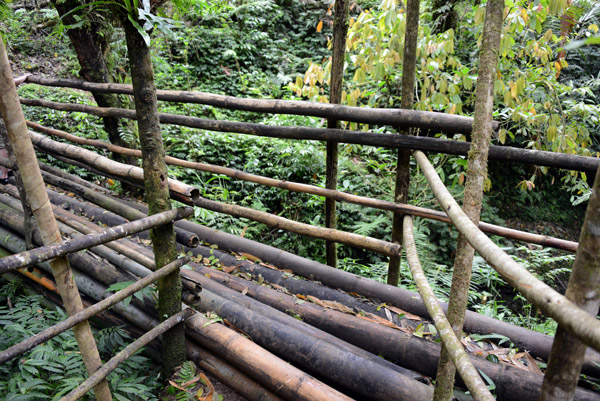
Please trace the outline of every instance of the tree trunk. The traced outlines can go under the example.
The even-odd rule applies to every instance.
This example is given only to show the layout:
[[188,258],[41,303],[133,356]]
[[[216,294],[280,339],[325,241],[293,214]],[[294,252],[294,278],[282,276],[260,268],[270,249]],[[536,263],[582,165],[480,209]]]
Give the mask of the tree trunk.
[[[334,8],[333,37],[329,104],[341,104],[341,99],[345,57],[346,40],[348,27],[349,0],[336,0]],[[326,189],[337,190],[339,147],[337,142],[332,141],[328,141],[326,147]],[[336,204],[335,200],[329,198],[325,200],[325,227],[335,229],[337,225]],[[333,267],[337,267],[338,260],[337,255],[337,244],[332,241],[326,241],[326,256],[327,264]],[[327,128],[339,128],[339,121],[333,118],[329,118],[327,124]]]
[[[416,52],[419,22],[419,12],[420,0],[408,0],[406,7],[406,22],[403,61],[402,84],[402,92],[401,105],[402,109],[412,109],[414,101],[416,61]],[[407,149],[399,149],[397,157],[397,169],[395,187],[395,202],[408,204],[408,192],[410,181],[410,151]],[[389,263],[387,283],[391,285],[397,286],[399,282],[399,275],[401,259],[401,255],[390,257]],[[393,217],[392,238],[392,242],[402,244],[402,220],[405,213],[394,213]],[[410,135],[410,129],[399,132],[401,134]]]
[[[468,159],[467,179],[465,186],[463,206],[464,211],[470,219],[476,223],[479,221],[483,194],[484,182],[487,176],[487,165],[489,144],[492,132],[493,92],[496,67],[497,67],[504,7],[504,0],[490,0],[487,4],[482,43],[480,51],[480,60],[476,91],[476,100],[472,141]],[[459,235],[454,265],[454,269],[447,314],[449,321],[458,338],[461,338],[465,317],[474,254],[474,250],[463,235]],[[455,373],[455,368],[445,347],[443,347],[438,367],[437,379],[434,401],[451,400]]]
[[[565,296],[586,311],[595,316],[597,315],[600,304],[600,295],[598,291],[600,287],[600,233],[596,227],[600,226],[600,174],[597,174],[594,182],[592,194],[590,198],[579,242],[580,243]],[[540,401],[568,401],[573,399],[580,373],[585,357],[586,345],[574,337],[563,327],[559,325],[556,333],[543,383]]]
[[[0,115],[5,121],[9,137],[27,194],[27,198],[40,229],[45,244],[61,243],[61,238],[44,185],[22,111],[19,102],[15,86],[13,82],[11,69],[3,40],[0,40]],[[68,315],[72,315],[83,309],[82,303],[77,287],[74,282],[68,261],[64,256],[53,260],[50,264]],[[102,363],[88,322],[86,321],[73,328],[88,374],[92,374],[101,367]],[[98,400],[112,400],[107,381],[103,380],[93,389]]]
[[[67,29],[67,33],[76,52],[80,67],[80,76],[88,82],[99,83],[111,83],[112,79],[105,55],[109,53],[109,42],[111,34],[110,22],[106,21],[108,16],[95,11],[90,14],[79,17],[88,20],[82,27]],[[53,4],[65,25],[71,25],[77,22],[76,15],[82,13],[69,13],[74,9],[82,5],[82,2],[75,0],[52,0]],[[107,116],[103,118],[104,127],[109,137],[111,143],[119,146],[128,147],[127,143],[122,139],[119,133],[119,118]],[[93,92],[94,98],[99,107],[121,107],[121,102],[117,94]],[[137,159],[113,153],[113,159],[120,162],[137,165]]]
[[[155,214],[171,209],[169,193],[167,169],[164,160],[165,156],[158,117],[156,92],[149,48],[140,34],[125,16],[122,20],[125,31],[131,71],[143,162],[145,192],[149,207],[149,214]],[[164,377],[168,378],[186,358],[184,325],[180,324],[162,335]],[[158,282],[159,296],[158,307],[159,317],[163,320],[181,311],[181,281],[178,270]],[[157,269],[175,260],[177,256],[173,223],[150,230],[155,256],[155,264]]]
[[458,1],[454,0],[447,1],[445,0],[433,0],[431,4],[433,26],[432,31],[433,34],[438,34],[443,33],[450,29],[456,30],[457,24],[457,13],[455,7]]

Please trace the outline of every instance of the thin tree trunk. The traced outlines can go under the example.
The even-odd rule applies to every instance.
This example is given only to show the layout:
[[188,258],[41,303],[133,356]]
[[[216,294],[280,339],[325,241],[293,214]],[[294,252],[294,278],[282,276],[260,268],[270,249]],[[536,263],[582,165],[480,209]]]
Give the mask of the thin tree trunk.
[[[582,231],[580,237],[580,243],[565,296],[577,305],[596,317],[600,304],[600,295],[598,291],[600,287],[600,233],[597,228],[600,224],[600,174],[596,174],[592,192],[587,209]],[[559,325],[556,333],[543,383],[540,401],[568,401],[573,399],[580,373],[585,357],[586,345],[569,333],[564,327]]]
[[[82,27],[67,29],[67,33],[74,48],[81,68],[79,73],[82,78],[89,82],[96,83],[111,83],[112,79],[105,55],[109,54],[110,24],[107,20],[108,16],[99,14],[97,10],[86,16],[78,16],[87,20]],[[78,22],[76,18],[77,13],[71,13],[74,9],[82,5],[82,1],[72,0],[52,0],[53,4],[65,25],[71,25]],[[107,116],[103,118],[104,127],[111,143],[120,146],[129,146],[119,135],[119,118]],[[117,94],[111,93],[92,92],[96,103],[101,107],[122,107],[121,102]],[[137,165],[137,159],[113,153],[113,159],[120,162]]]
[[[163,146],[158,116],[156,91],[150,54],[150,50],[137,30],[125,16],[122,20],[124,26],[131,70],[136,110],[143,160],[145,192],[149,208],[149,214],[155,214],[172,209],[169,194],[167,167],[164,161],[165,153]],[[177,367],[185,361],[186,355],[184,325],[179,324],[162,335],[164,377],[170,377]],[[158,309],[160,319],[164,320],[181,311],[181,295],[182,287],[179,270],[158,281],[159,296]],[[156,269],[176,260],[177,253],[173,223],[150,230],[155,256]]]
[[[334,8],[333,37],[329,104],[340,104],[341,102],[345,55],[346,41],[348,26],[349,0],[336,0]],[[338,143],[333,141],[328,141],[326,147],[326,188],[332,190],[337,190],[339,148]],[[335,199],[327,198],[325,201],[325,226],[334,230],[337,226],[336,203]],[[337,267],[338,260],[337,255],[337,244],[332,241],[326,241],[326,256],[327,264],[333,267]],[[339,128],[339,121],[333,118],[329,118],[327,124],[327,128]]]
[[[22,111],[19,102],[15,86],[13,82],[11,69],[3,40],[0,40],[0,115],[5,121],[9,137],[27,194],[28,200],[41,232],[45,244],[61,243],[61,238],[44,185]],[[53,260],[50,264],[68,315],[73,315],[83,309],[78,290],[73,280],[71,271],[68,261],[64,256]],[[99,369],[102,363],[88,322],[86,321],[73,328],[88,374],[92,374]],[[103,380],[93,389],[98,400],[112,400],[107,381]]]
[[[402,109],[412,109],[414,101],[416,61],[416,52],[419,23],[419,14],[420,0],[408,0],[406,6],[406,22],[403,61],[402,84],[402,92],[401,105]],[[397,157],[397,169],[395,187],[395,202],[408,204],[408,191],[410,183],[410,151],[407,149],[399,149]],[[388,272],[387,283],[391,285],[397,286],[399,282],[399,275],[401,259],[401,254],[397,257],[390,257]],[[402,238],[403,234],[402,225],[402,220],[405,213],[394,213],[393,217],[392,238],[392,242],[402,244]],[[400,134],[409,135],[411,129],[400,131]]]
[[[476,100],[471,147],[469,153],[467,175],[464,194],[463,208],[468,217],[475,223],[479,222],[483,192],[484,182],[487,176],[487,165],[489,144],[492,132],[493,92],[496,67],[497,67],[504,7],[504,0],[489,0],[487,4],[482,43],[480,51],[480,60],[476,91]],[[447,314],[449,321],[458,338],[461,338],[465,317],[474,254],[474,250],[463,235],[459,235],[454,265],[454,269]],[[455,368],[445,347],[443,347],[438,367],[434,400],[440,401],[452,399]]]

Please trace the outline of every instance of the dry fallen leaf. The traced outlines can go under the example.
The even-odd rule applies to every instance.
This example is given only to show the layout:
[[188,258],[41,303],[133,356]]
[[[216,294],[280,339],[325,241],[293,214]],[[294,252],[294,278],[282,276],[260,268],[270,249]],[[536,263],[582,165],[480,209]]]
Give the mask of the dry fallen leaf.
[[390,309],[389,310],[400,315],[404,315],[405,318],[411,320],[420,321],[423,319],[422,318],[418,316],[405,311],[397,307],[388,305],[387,304],[386,309]]
[[246,253],[242,252],[239,253],[239,254],[247,259],[255,262],[260,261],[260,258],[257,257],[251,254]]

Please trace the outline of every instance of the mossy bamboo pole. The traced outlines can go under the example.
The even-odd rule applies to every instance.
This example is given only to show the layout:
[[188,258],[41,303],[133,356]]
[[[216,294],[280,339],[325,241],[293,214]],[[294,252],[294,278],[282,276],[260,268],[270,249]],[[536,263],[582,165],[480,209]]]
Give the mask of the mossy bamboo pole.
[[40,344],[56,336],[78,324],[105,310],[153,283],[157,280],[174,271],[189,262],[190,257],[185,257],[179,259],[148,275],[109,297],[83,310],[61,322],[52,326],[21,342],[12,346],[5,350],[0,352],[0,364],[20,355]]
[[464,213],[445,187],[426,156],[421,152],[417,151],[413,153],[439,203],[446,211],[458,229],[481,256],[517,290],[544,313],[555,320],[579,339],[596,350],[600,350],[600,323],[595,316],[585,311],[538,279],[504,252],[485,235],[477,227]]
[[413,279],[424,302],[446,349],[450,356],[453,363],[470,392],[476,400],[485,400],[492,401],[495,399],[490,392],[464,350],[462,345],[453,330],[433,291],[430,286],[421,266],[414,240],[412,219],[409,215],[404,217],[403,238],[403,244],[407,257],[408,262]]
[[[479,68],[476,86],[476,98],[471,146],[468,155],[468,163],[464,193],[463,206],[464,212],[475,224],[479,223],[484,187],[484,183],[487,178],[488,155],[489,143],[492,137],[492,131],[494,99],[494,85],[497,69],[504,9],[504,0],[489,0],[487,4],[481,44],[479,52]],[[447,313],[448,319],[457,337],[461,338],[468,300],[474,254],[475,250],[463,235],[459,233],[456,249]],[[455,372],[455,366],[444,343],[439,363],[436,379],[435,401],[449,401],[452,397]]]
[[[47,196],[35,154],[20,105],[13,80],[11,68],[3,41],[0,37],[0,116],[4,119],[8,134],[27,195],[27,199],[41,232],[45,244],[53,244],[61,242],[60,234]],[[70,267],[67,259],[64,257],[53,260],[50,264],[68,315],[72,315],[82,310],[82,303],[76,286],[73,281]],[[100,357],[88,322],[83,322],[73,328],[88,374],[93,374],[101,365]],[[112,399],[107,381],[103,380],[93,389],[98,400],[107,401]]]
[[149,343],[160,335],[164,335],[166,331],[182,323],[194,314],[193,309],[185,309],[171,316],[162,322],[157,326],[136,340],[112,358],[96,372],[75,389],[65,396],[60,399],[60,401],[74,401],[80,398],[99,382],[104,379],[122,363],[132,356],[141,348]]
[[[227,109],[282,114],[304,115],[370,124],[384,124],[402,127],[417,127],[423,130],[431,130],[435,132],[470,133],[473,120],[471,117],[459,116],[436,112],[428,112],[412,110],[390,109],[373,109],[312,102],[271,99],[246,99],[200,92],[173,91],[157,90],[157,99],[172,102],[204,104]],[[67,87],[96,92],[128,94],[133,94],[132,86],[123,84],[101,84],[69,79],[60,79],[44,78],[37,76],[28,76],[26,82],[49,86]],[[495,130],[498,130],[499,124],[495,124]]]
[[[406,5],[406,18],[402,67],[402,90],[401,105],[402,109],[410,110],[413,109],[415,86],[416,55],[419,21],[419,14],[420,0],[407,0]],[[408,204],[408,193],[410,182],[410,151],[407,149],[398,149],[394,200],[398,203]],[[398,286],[400,273],[401,254],[398,256],[392,256],[389,260],[387,283],[394,286]],[[391,242],[402,244],[402,220],[405,213],[399,212],[394,212],[392,222]],[[398,132],[402,135],[411,135],[411,129],[409,128]]]
[[[256,175],[225,167],[179,159],[171,156],[166,156],[165,160],[167,164],[223,175],[272,187],[322,196],[344,202],[421,217],[442,222],[452,223],[444,212],[406,204],[386,201],[355,195],[311,185],[282,180]],[[577,251],[577,242],[536,234],[499,226],[484,222],[479,222],[478,226],[482,231],[507,238],[573,252]],[[141,151],[132,149],[118,147],[102,141],[84,138],[63,131],[50,128],[28,121],[28,126],[34,130],[65,139],[83,145],[87,145],[109,150],[114,153],[130,154],[141,159]],[[67,181],[93,189],[96,194],[99,190],[107,194],[106,189],[89,183],[71,174],[41,166],[44,170]]]
[[[456,155],[467,155],[470,147],[470,143],[444,139],[401,135],[390,135],[378,133],[346,130],[300,127],[269,126],[252,123],[210,120],[180,115],[160,113],[159,117],[161,123],[222,132],[227,132],[286,139],[332,141],[389,148],[403,148]],[[489,155],[489,160],[496,160],[559,168],[594,173],[600,163],[599,158],[503,146],[490,146]],[[99,116],[114,116],[131,119],[137,119],[134,110],[106,108],[76,104],[68,104],[36,99],[21,99],[22,104],[49,108],[57,110],[81,112]]]
[[[600,224],[600,175],[596,174],[591,196],[588,204],[580,238],[580,244],[569,280],[565,296],[574,303],[584,310],[593,315],[597,315],[600,304],[600,232],[598,228]],[[572,400],[577,386],[586,351],[586,345],[572,336],[563,326],[559,325],[556,333],[544,379],[540,401],[553,401]]]

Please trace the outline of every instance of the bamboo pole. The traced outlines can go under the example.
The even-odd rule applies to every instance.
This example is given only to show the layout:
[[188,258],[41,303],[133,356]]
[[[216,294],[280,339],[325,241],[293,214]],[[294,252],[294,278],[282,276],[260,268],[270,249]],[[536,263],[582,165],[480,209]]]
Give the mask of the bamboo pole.
[[271,350],[277,354],[282,355],[307,369],[356,392],[362,396],[375,400],[430,400],[432,388],[390,370],[382,368],[379,364],[360,358],[345,350],[292,329],[287,326],[221,297],[203,288],[201,299],[195,305],[205,311],[211,311],[224,318],[235,326],[251,336],[258,344]]
[[[370,124],[384,124],[402,127],[416,127],[437,132],[444,132],[468,134],[471,130],[472,122],[472,117],[450,115],[444,113],[394,109],[373,109],[312,102],[268,99],[241,99],[236,97],[197,92],[157,90],[158,100],[176,102],[205,104],[227,109],[251,111],[265,113],[304,115]],[[77,80],[43,78],[36,76],[28,76],[26,82],[49,86],[67,87],[96,92],[128,94],[133,94],[132,86],[123,84],[102,84],[85,82]],[[499,124],[494,128],[498,130]]]
[[59,323],[54,325],[19,343],[14,345],[0,353],[0,364],[20,355],[42,343],[56,336],[78,324],[105,310],[153,283],[157,280],[174,271],[189,262],[190,257],[183,257],[155,271],[118,292],[88,308],[84,309],[76,314]]
[[518,291],[522,294],[533,304],[586,344],[600,351],[600,321],[596,320],[595,316],[581,309],[564,296],[559,294],[547,285],[536,278],[493,243],[485,234],[481,233],[471,220],[462,211],[459,206],[444,186],[432,165],[423,153],[417,151],[413,153],[439,203],[446,211],[456,226],[480,255]]
[[[36,157],[27,130],[22,110],[18,101],[18,96],[13,82],[11,68],[3,41],[0,37],[0,116],[4,119],[10,140],[27,194],[27,199],[46,244],[60,243],[61,239],[43,184]],[[70,267],[67,259],[63,257],[54,260],[50,264],[68,314],[72,315],[82,310],[82,305],[77,288],[72,279]],[[83,358],[88,374],[95,372],[101,365],[101,361],[90,327],[86,321],[74,327],[75,336]],[[108,384],[104,379],[94,389],[97,399],[104,401],[112,400]]]
[[317,238],[330,240],[345,244],[370,250],[385,255],[390,256],[398,254],[400,247],[399,245],[369,237],[332,229],[312,226],[311,225],[297,222],[278,216],[244,207],[213,201],[200,197],[194,202],[195,206],[221,213],[225,213],[236,217],[247,218],[266,224],[273,227]]
[[[162,113],[159,115],[161,123],[222,132],[228,132],[286,139],[332,141],[389,148],[402,148],[456,155],[468,155],[470,143],[436,138],[406,136],[402,135],[391,135],[369,132],[316,128],[298,127],[266,126],[261,124],[211,120],[179,115]],[[598,158],[503,146],[490,146],[489,155],[489,160],[496,160],[551,167],[594,173],[600,162]],[[50,108],[56,110],[82,112],[102,117],[109,116],[131,119],[136,119],[135,111],[125,109],[103,108],[85,105],[60,103],[43,100],[21,99],[22,104]]]
[[40,262],[63,256],[69,253],[75,252],[100,244],[130,235],[147,229],[153,227],[164,224],[173,220],[187,217],[193,213],[190,208],[178,208],[119,226],[106,229],[98,233],[85,235],[81,237],[60,243],[49,245],[8,257],[0,259],[0,274],[11,270],[36,264]]
[[[260,347],[250,340],[227,328],[220,324],[215,323],[198,312],[186,322],[188,329],[188,334],[202,345],[218,355],[222,355],[229,361],[236,364],[242,370],[246,372],[272,389],[285,398],[301,401],[328,400],[334,401],[339,400],[349,401],[351,399],[287,363]],[[195,296],[187,296],[183,297],[194,302]]]
[[[171,156],[166,156],[165,160],[168,164],[227,176],[272,187],[322,196],[344,202],[421,217],[442,222],[452,223],[444,212],[406,204],[379,200],[332,190],[316,186],[264,177],[225,167],[179,159]],[[478,226],[482,231],[507,238],[573,252],[577,251],[577,242],[536,234],[499,226],[484,222],[479,222]],[[34,130],[65,139],[79,144],[91,146],[109,150],[114,153],[130,154],[136,157],[141,157],[141,151],[132,149],[118,147],[102,141],[79,137],[66,132],[50,128],[28,121],[28,126]],[[96,186],[79,179],[75,176],[56,169],[46,170],[53,175],[58,175],[65,180],[91,188],[96,193],[100,191],[107,193],[105,188]],[[76,189],[75,185],[68,188]],[[76,192],[82,196],[83,192]]]
[[60,401],[74,401],[80,398],[84,395],[94,386],[102,380],[103,380],[122,363],[137,352],[141,348],[159,336],[163,334],[168,330],[183,322],[194,314],[193,309],[185,309],[175,314],[163,321],[157,326],[136,340],[121,351],[105,364],[96,372],[75,389],[65,396],[60,399]]
[[[33,132],[29,132],[32,141],[35,146],[62,154],[66,157],[84,161],[88,165],[101,171],[109,171],[110,173],[122,178],[129,179],[139,182],[143,182],[144,178],[144,174],[143,169],[137,167],[116,162],[88,150],[71,145],[61,144],[39,134]],[[199,191],[193,187],[175,180],[168,180],[169,189],[182,195],[193,199],[199,195]]]
[[413,279],[425,304],[445,347],[449,354],[453,363],[470,392],[476,400],[487,400],[491,401],[495,399],[490,392],[464,350],[462,344],[455,334],[430,286],[421,266],[414,241],[412,219],[410,216],[405,216],[404,221],[403,244]]
[[[404,44],[402,67],[402,90],[401,105],[402,109],[412,110],[414,102],[416,58],[417,41],[418,37],[420,0],[407,0],[405,10],[406,10]],[[398,203],[408,203],[408,194],[410,183],[410,151],[407,149],[398,149],[395,185],[395,191],[394,200]],[[394,286],[399,284],[401,258],[401,254],[389,258],[387,283]],[[402,244],[402,221],[404,213],[398,212],[394,212],[392,222],[391,242]],[[400,130],[399,134],[404,135],[411,135],[411,129],[409,128],[404,130]]]
[[[181,225],[188,230],[194,232],[204,241],[216,245],[221,249],[237,252],[244,252],[254,255],[264,262],[268,262],[281,268],[290,269],[296,274],[319,281],[325,285],[377,299],[388,304],[397,306],[411,313],[426,317],[428,313],[422,301],[417,293],[364,278],[348,272],[332,268],[324,264],[319,263],[264,244],[186,221],[180,221]],[[546,360],[549,356],[553,337],[491,318],[472,311],[467,311],[465,325],[465,331],[481,334],[500,334],[509,338],[518,347],[529,351],[532,355],[541,357]],[[600,376],[600,354],[594,350],[588,349],[583,371],[596,377]]]

